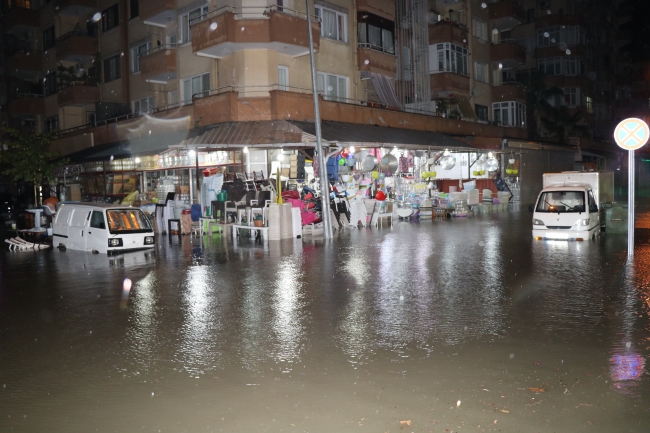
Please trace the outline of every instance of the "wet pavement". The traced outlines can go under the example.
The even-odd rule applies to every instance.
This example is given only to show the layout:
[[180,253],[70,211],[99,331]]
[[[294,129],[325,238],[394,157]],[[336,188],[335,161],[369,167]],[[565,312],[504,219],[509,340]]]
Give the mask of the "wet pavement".
[[[28,432],[472,432],[647,432],[650,428],[650,240],[650,212],[639,217],[638,246],[633,265],[626,263],[626,235],[605,236],[594,242],[533,242],[529,212],[513,212],[473,218],[416,223],[399,222],[391,228],[345,231],[330,243],[317,240],[272,242],[268,248],[245,241],[235,247],[216,236],[208,243],[160,239],[156,251],[112,257],[57,250],[31,253],[0,254],[0,431]],[[125,277],[134,283],[129,293],[122,290]]]

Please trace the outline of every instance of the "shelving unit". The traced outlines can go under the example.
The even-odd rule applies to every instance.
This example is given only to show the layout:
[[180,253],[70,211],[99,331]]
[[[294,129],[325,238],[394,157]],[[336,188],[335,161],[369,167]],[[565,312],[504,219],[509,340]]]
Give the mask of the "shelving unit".
[[[74,166],[75,174],[66,173],[65,182],[69,192],[66,200],[78,200],[86,202],[101,202],[121,200],[136,189],[143,193],[147,193],[150,199],[164,195],[163,201],[167,192],[179,193],[186,204],[190,204],[191,198],[190,190],[196,182],[196,159],[192,160],[185,151],[171,150],[163,154],[138,158],[129,158],[106,161],[83,163]],[[228,174],[243,173],[244,169],[241,151],[199,153],[199,171],[211,167],[225,167]],[[161,182],[165,182],[169,191],[158,191]]]

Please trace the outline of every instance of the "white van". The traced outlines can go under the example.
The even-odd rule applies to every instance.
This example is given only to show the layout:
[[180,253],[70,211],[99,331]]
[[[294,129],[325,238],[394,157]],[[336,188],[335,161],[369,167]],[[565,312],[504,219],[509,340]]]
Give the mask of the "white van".
[[94,251],[101,253],[111,253],[150,248],[154,247],[154,230],[140,209],[118,205],[94,203],[79,204],[65,204],[61,206],[53,223],[53,245],[73,250]]
[[604,220],[601,216],[604,210],[602,204],[613,201],[613,172],[601,171],[603,172],[578,172],[544,173],[543,178],[543,184],[544,188],[539,195],[535,207],[531,209],[534,213],[532,234],[534,239],[541,240],[574,240],[579,241],[591,239],[600,236],[601,228],[604,224]]

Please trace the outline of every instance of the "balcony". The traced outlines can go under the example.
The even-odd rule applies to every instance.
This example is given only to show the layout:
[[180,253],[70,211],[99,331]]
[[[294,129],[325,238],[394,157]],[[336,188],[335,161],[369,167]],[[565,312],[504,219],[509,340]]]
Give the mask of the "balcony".
[[40,15],[38,10],[19,7],[13,7],[3,16],[2,21],[5,31],[6,32],[10,32],[13,30],[33,30],[40,27]]
[[56,57],[57,61],[72,61],[77,62],[88,59],[96,55],[99,50],[98,39],[95,34],[90,34],[84,31],[72,31],[56,39]]
[[176,0],[139,0],[139,15],[141,20],[146,24],[161,27],[166,27],[168,24],[176,21],[177,14],[176,9]]
[[16,51],[10,55],[8,55],[5,61],[7,73],[29,79],[34,78],[38,72],[40,72],[43,68],[43,59],[41,51],[31,50],[24,51]]
[[[309,44],[306,19],[305,15],[285,8],[281,12],[274,9],[250,8],[256,12],[234,13],[232,8],[225,8],[210,13],[207,19],[200,21],[193,21],[191,25],[193,53],[202,56],[216,58],[223,58],[243,49],[267,49],[272,50],[295,57],[309,54]],[[312,18],[311,27],[314,46],[315,51],[319,48],[320,34],[320,26],[317,19]]]
[[393,78],[395,78],[397,70],[397,59],[395,54],[379,51],[369,48],[368,44],[359,44],[357,55],[358,61],[358,66],[360,71],[373,72]]
[[492,44],[490,48],[490,56],[492,62],[501,64],[503,70],[513,69],[526,62],[526,48],[515,41],[507,40],[502,40],[502,42],[498,44]]
[[166,84],[169,80],[175,80],[177,77],[176,67],[177,55],[177,50],[175,45],[164,45],[166,46],[157,47],[151,50],[145,55],[140,57],[140,69],[142,78],[148,82],[157,83],[162,83]]
[[430,45],[447,42],[463,46],[467,43],[468,33],[468,29],[461,24],[451,21],[441,21],[435,24],[429,25],[429,43]]
[[469,77],[450,72],[443,72],[445,73],[430,74],[430,81],[432,96],[436,97],[451,97],[455,93],[459,93],[468,94],[470,89],[469,81]]
[[57,95],[58,104],[60,107],[73,105],[92,104],[100,100],[100,94],[99,87],[95,85],[91,85],[83,82],[78,82],[63,88],[59,88]]
[[490,3],[488,11],[491,24],[501,32],[511,30],[525,22],[526,17],[524,8],[519,3],[508,0],[501,0],[500,2],[494,3]]
[[394,0],[357,0],[357,10],[370,13],[391,21],[395,21],[395,4]]
[[8,102],[7,107],[8,114],[14,117],[18,117],[39,115],[43,115],[45,111],[44,100],[41,94],[37,94],[17,93],[13,99]]
[[517,83],[507,83],[500,86],[494,86],[492,89],[492,101],[494,102],[515,101],[519,102],[526,103],[527,97],[526,91],[523,86]]
[[54,0],[53,4],[55,12],[61,15],[72,16],[77,17],[88,14],[93,11],[97,10],[97,0]]

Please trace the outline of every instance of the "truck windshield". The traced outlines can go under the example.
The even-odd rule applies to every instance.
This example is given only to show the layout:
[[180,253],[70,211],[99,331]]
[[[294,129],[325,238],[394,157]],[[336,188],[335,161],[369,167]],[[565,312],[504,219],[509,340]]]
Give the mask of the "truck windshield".
[[585,211],[585,195],[584,191],[548,191],[541,194],[537,205],[536,212],[559,213],[577,213]]
[[109,210],[106,212],[110,233],[114,234],[121,233],[138,233],[151,232],[152,230],[148,221],[140,209],[121,209],[119,210]]

